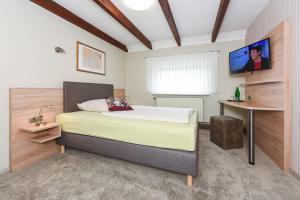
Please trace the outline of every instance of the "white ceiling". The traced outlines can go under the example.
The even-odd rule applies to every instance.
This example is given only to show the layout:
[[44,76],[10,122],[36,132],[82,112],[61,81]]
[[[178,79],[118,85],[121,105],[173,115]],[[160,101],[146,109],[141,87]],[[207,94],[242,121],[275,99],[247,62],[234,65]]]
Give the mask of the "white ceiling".
[[[169,0],[169,2],[178,30],[180,36],[182,40],[182,45],[189,45],[209,42],[218,10],[220,0]],[[53,0],[111,36],[126,45],[130,51],[146,50],[147,48],[127,30],[91,0]],[[157,0],[154,5],[147,10],[143,11],[136,11],[129,8],[124,4],[122,0],[111,0],[133,23],[152,43],[154,48],[160,48],[176,46],[172,33]],[[270,0],[231,0],[222,25],[217,41],[226,40],[239,39],[244,37],[246,29],[266,6]]]

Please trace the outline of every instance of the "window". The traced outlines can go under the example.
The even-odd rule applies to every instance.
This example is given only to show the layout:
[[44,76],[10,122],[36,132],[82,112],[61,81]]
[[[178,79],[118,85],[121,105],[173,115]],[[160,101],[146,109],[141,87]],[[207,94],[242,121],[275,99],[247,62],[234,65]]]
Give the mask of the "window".
[[218,52],[207,52],[207,53],[162,57],[146,58],[146,79],[147,91],[152,94],[160,94],[183,95],[208,95],[217,92],[218,78]]

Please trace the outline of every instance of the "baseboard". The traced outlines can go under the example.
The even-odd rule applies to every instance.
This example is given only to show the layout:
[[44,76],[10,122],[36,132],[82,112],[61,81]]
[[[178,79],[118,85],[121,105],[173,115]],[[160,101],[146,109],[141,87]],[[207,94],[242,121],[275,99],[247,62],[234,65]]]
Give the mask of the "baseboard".
[[4,174],[5,173],[9,172],[9,167],[5,167],[7,168],[0,169],[0,175]]
[[208,122],[200,122],[199,120],[199,129],[210,130],[210,123]]
[[300,176],[297,172],[292,169],[290,169],[290,174],[295,177],[299,182],[300,180]]

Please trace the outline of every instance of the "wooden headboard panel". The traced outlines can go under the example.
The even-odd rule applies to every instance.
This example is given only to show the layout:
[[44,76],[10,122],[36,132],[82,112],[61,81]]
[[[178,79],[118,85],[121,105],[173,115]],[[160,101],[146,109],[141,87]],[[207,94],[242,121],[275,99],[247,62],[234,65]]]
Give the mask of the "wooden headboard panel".
[[73,112],[78,111],[77,103],[79,103],[90,100],[96,99],[100,99],[109,97],[113,97],[114,94],[113,85],[109,84],[84,83],[79,82],[64,82],[63,87],[64,100],[63,103],[64,112]]
[[55,122],[56,115],[63,112],[63,93],[61,88],[11,88],[10,91],[10,170],[13,171],[21,169],[48,157],[52,155],[56,154],[60,152],[60,147],[56,145],[55,141],[50,141],[44,144],[34,143],[29,140],[31,136],[37,136],[33,133],[26,133],[21,130],[21,128],[28,127],[30,124],[28,119],[35,116],[39,114],[40,107],[43,105],[54,105],[54,107],[45,111],[43,114],[46,121],[51,122]]

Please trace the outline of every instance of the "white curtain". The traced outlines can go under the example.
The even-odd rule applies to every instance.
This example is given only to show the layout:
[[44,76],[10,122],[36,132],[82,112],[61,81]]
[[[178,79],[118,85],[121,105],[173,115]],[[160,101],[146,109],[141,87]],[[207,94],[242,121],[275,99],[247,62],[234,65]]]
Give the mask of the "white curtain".
[[172,56],[164,57],[160,57],[146,58],[146,79],[147,91],[152,94],[198,95],[208,95],[217,92],[218,78],[218,52],[208,52],[204,53],[185,55]]

